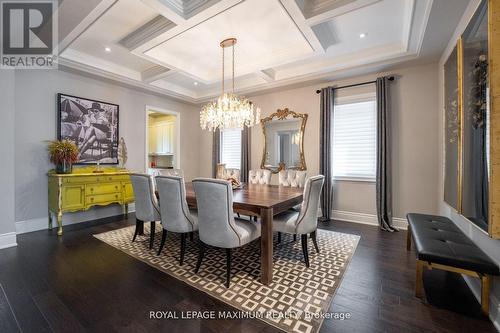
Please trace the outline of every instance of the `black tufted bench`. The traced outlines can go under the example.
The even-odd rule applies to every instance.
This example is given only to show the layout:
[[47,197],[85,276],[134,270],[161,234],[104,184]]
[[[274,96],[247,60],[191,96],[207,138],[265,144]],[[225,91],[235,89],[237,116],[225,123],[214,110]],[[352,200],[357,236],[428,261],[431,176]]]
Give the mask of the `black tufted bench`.
[[416,279],[416,287],[415,292],[417,297],[423,298],[423,283],[422,276],[424,268],[444,270],[476,277],[481,280],[481,303],[483,312],[488,314],[489,310],[489,297],[490,275],[500,275],[498,266],[461,231],[451,220],[446,217],[412,213],[407,215],[408,224],[407,243],[407,250],[411,250],[411,238],[414,240],[417,258]]

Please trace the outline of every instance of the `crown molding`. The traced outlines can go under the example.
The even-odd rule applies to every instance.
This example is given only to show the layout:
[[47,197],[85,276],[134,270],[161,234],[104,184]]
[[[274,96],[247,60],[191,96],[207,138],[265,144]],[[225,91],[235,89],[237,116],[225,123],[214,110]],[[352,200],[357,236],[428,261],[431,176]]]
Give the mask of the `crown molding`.
[[61,70],[70,72],[75,71],[79,73],[85,73],[98,78],[99,79],[105,79],[120,83],[128,87],[139,88],[144,91],[153,93],[159,95],[168,97],[180,102],[196,105],[199,103],[195,98],[171,91],[155,87],[155,86],[135,80],[104,70],[61,57],[58,60],[59,70]]

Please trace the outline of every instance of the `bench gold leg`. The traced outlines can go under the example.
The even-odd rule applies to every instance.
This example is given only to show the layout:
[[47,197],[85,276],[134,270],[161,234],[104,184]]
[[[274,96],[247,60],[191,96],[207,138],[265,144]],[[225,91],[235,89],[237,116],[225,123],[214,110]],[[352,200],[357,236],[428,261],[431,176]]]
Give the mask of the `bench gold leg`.
[[490,280],[490,276],[486,275],[482,275],[481,278],[481,302],[482,312],[486,315],[490,314],[489,313],[489,300]]
[[411,249],[411,227],[412,226],[408,225],[407,232],[407,251],[410,251]]
[[424,293],[423,286],[423,277],[424,261],[418,260],[416,262],[416,277],[415,292],[415,296],[419,298],[423,298]]

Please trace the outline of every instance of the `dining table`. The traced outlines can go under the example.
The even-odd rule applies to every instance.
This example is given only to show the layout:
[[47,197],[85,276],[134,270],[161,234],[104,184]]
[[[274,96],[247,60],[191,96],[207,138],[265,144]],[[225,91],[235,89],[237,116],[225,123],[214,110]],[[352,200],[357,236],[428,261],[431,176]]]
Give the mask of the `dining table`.
[[[256,216],[260,216],[261,230],[260,244],[261,246],[261,275],[260,279],[262,284],[269,285],[273,279],[273,216],[286,211],[301,203],[303,198],[303,188],[289,187],[274,185],[250,184],[242,184],[242,186],[233,190],[233,209],[235,213],[251,213]],[[192,183],[186,183],[186,199],[189,206],[196,207],[196,196]]]

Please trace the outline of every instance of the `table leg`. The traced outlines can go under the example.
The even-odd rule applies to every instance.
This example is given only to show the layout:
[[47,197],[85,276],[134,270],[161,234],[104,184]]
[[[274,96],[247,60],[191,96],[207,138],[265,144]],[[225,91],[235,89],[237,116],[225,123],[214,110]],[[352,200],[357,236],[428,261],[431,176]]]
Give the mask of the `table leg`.
[[62,211],[59,211],[57,215],[58,232],[57,233],[58,236],[62,236]]
[[261,283],[265,285],[269,285],[273,279],[273,230],[272,226],[273,218],[273,208],[262,208],[261,211]]

